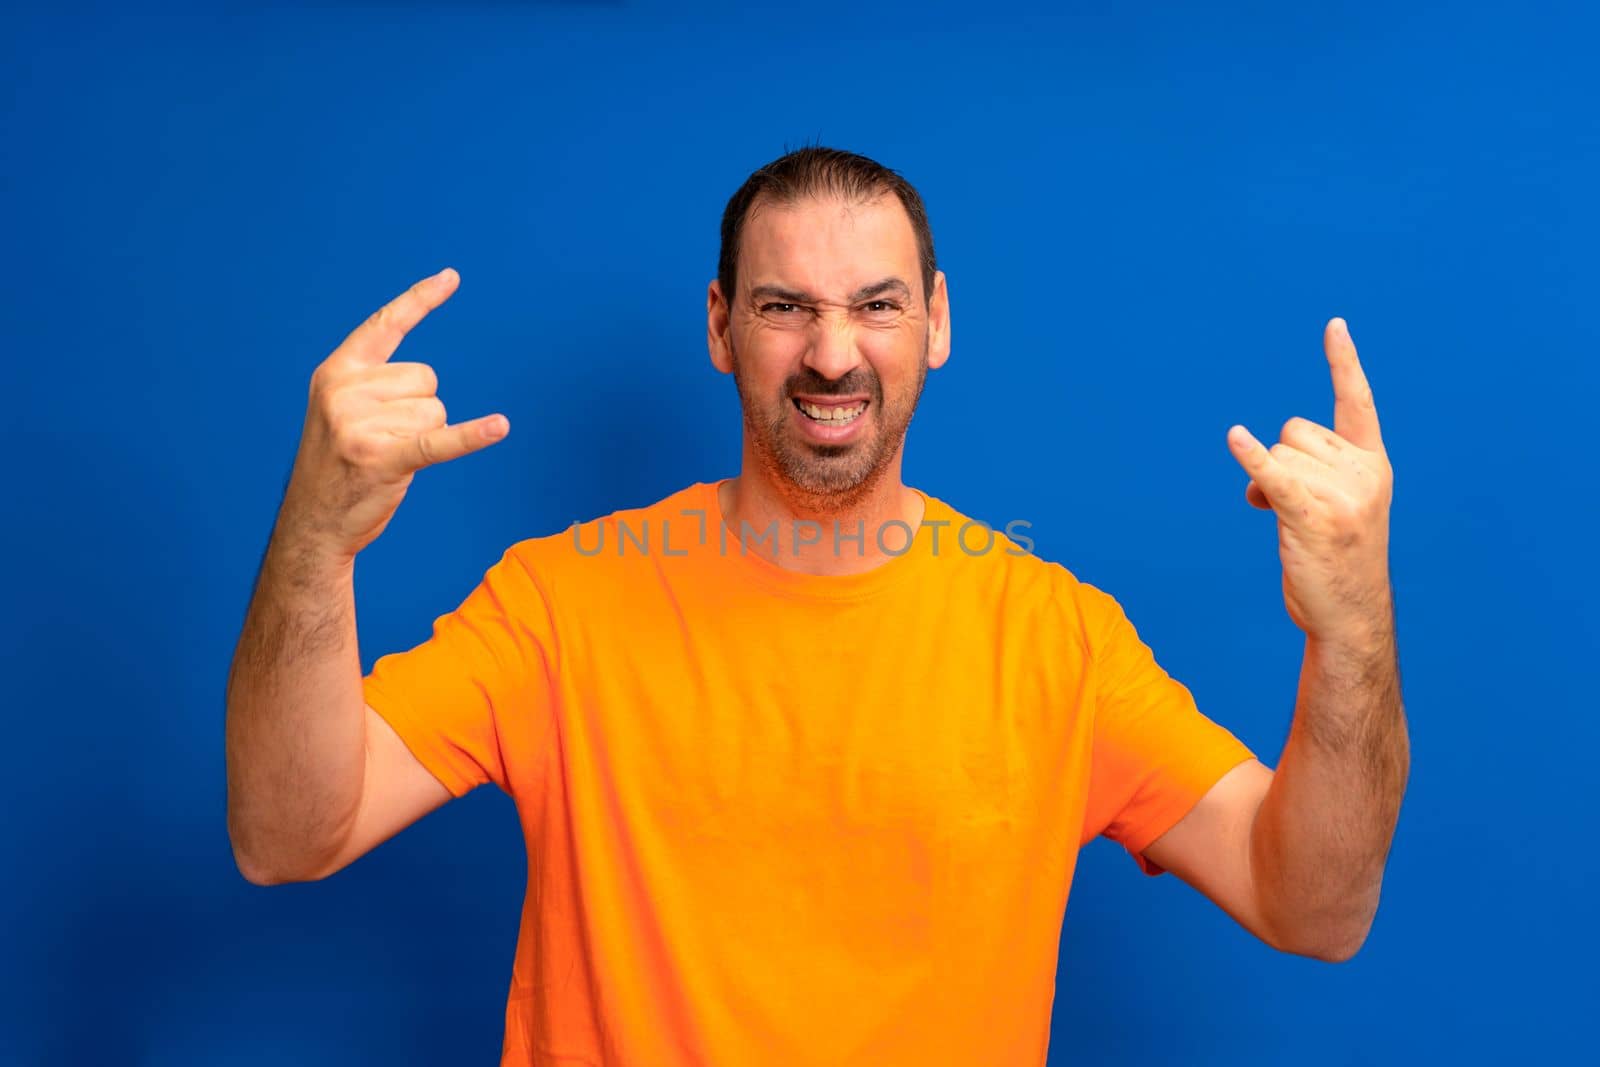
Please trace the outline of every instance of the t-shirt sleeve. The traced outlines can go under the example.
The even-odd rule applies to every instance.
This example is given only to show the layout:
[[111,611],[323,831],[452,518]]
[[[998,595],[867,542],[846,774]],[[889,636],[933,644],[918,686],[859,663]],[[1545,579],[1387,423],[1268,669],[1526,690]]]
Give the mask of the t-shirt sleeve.
[[456,609],[435,619],[431,637],[409,650],[380,656],[362,682],[366,703],[390,725],[415,757],[457,798],[490,781],[512,794],[517,768],[526,758],[525,750],[548,717],[553,671],[552,627],[550,609],[539,582],[516,546],[511,546]]
[[1229,731],[1200,712],[1190,690],[1163,670],[1115,598],[1091,585],[1079,583],[1079,595],[1094,680],[1094,716],[1090,792],[1086,813],[1085,839],[1101,834],[1123,845],[1144,873],[1154,876],[1166,872],[1141,852],[1184,817],[1225,773],[1256,754]]

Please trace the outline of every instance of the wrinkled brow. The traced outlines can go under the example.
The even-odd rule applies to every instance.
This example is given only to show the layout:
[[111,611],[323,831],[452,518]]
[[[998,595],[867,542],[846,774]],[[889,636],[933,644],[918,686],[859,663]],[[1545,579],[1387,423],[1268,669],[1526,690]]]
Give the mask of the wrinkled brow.
[[[849,302],[853,303],[873,298],[895,291],[909,301],[911,294],[908,284],[897,277],[890,277],[861,287],[849,297]],[[750,300],[772,299],[796,303],[817,303],[817,298],[805,291],[788,289],[772,285],[760,285],[751,289]]]

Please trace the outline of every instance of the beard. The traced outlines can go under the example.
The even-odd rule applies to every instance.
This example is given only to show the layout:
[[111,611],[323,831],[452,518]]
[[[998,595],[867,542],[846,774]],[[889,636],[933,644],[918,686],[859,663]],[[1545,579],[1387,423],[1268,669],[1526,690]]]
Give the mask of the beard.
[[[874,488],[897,456],[924,387],[928,368],[926,336],[915,381],[896,396],[885,397],[881,381],[868,364],[863,364],[837,380],[829,380],[807,366],[786,378],[775,397],[755,397],[741,371],[737,350],[730,345],[733,373],[741,403],[745,432],[758,462],[777,485],[786,486],[791,499],[809,509],[826,512],[848,508]],[[797,438],[791,426],[797,394],[817,396],[868,395],[869,401],[860,418],[870,420],[866,433],[857,440],[837,445],[818,444]]]

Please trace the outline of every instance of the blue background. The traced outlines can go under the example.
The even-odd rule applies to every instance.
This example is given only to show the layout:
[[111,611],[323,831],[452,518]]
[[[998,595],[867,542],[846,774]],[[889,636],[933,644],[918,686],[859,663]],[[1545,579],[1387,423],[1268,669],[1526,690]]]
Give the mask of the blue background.
[[1594,995],[1595,469],[1597,139],[1594,20],[1568,8],[1221,5],[1087,5],[1080,12],[724,6],[681,16],[655,4],[369,3],[118,12],[77,7],[11,12],[0,35],[4,117],[1,337],[6,389],[5,803],[0,811],[0,1063],[490,1063],[496,1058],[526,862],[510,802],[490,789],[448,806],[325,883],[257,889],[233,869],[224,823],[223,687],[253,579],[297,445],[310,372],[352,326],[418,277],[454,265],[463,286],[400,350],[436,366],[453,420],[503,410],[512,434],[488,452],[426,472],[356,571],[362,662],[420,641],[510,543],[736,471],[740,427],[733,385],[707,362],[703,315],[723,204],[751,169],[806,141],[858,150],[904,172],[925,194],[953,302],[954,356],[930,381],[906,453],[906,479],[995,524],[1030,519],[1038,552],[1111,591],[1201,707],[1275,764],[1290,725],[1302,647],[1282,604],[1272,518],[1249,507],[1223,435],[1237,420],[1270,442],[1289,415],[1332,420],[1322,323],[1347,316],[1375,391],[1397,477],[1391,548],[1414,767],[1373,933],[1355,960],[1336,966],[1272,952],[1173,875],[1150,880],[1110,841],[1085,849],[1063,927],[1052,1064],[1486,1063],[1575,1052]]

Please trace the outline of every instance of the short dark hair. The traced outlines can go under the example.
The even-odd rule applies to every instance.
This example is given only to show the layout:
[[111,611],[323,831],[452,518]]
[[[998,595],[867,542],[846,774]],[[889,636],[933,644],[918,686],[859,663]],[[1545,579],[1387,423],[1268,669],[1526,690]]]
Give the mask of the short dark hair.
[[718,279],[725,300],[732,304],[735,293],[739,244],[747,217],[757,200],[789,205],[809,196],[834,195],[851,202],[867,201],[889,192],[895,193],[909,217],[917,242],[925,303],[930,301],[937,267],[931,229],[922,199],[914,187],[897,172],[863,156],[846,151],[819,146],[808,146],[790,152],[754,171],[729,200],[722,219]]

